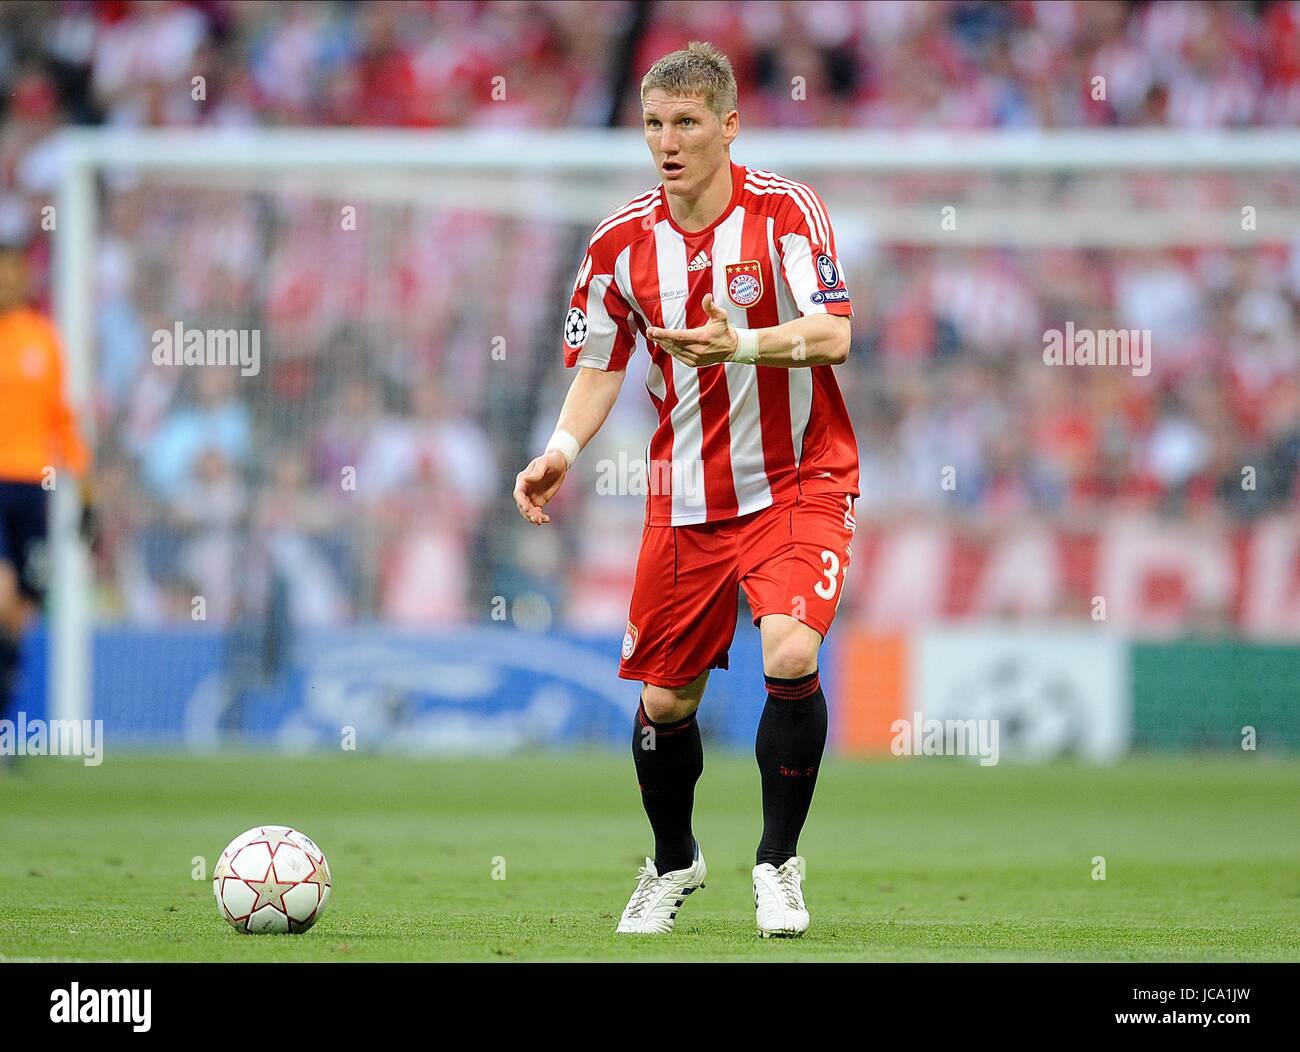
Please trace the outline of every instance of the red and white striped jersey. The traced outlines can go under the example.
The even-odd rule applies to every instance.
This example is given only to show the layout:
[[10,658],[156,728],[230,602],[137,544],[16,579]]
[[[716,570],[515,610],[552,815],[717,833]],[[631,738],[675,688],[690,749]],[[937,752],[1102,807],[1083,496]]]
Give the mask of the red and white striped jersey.
[[[765,328],[818,312],[853,317],[825,206],[813,189],[769,172],[732,164],[733,196],[723,214],[704,230],[686,232],[673,221],[661,186],[631,201],[597,226],[576,280],[564,330],[565,364],[609,371],[626,369],[637,338],[647,327],[688,328],[708,323],[702,297],[709,291],[738,328]],[[832,366],[789,368],[723,363],[696,369],[679,362],[650,341],[646,386],[660,419],[647,449],[647,524],[682,526],[743,516],[797,493],[858,492],[857,442]]]

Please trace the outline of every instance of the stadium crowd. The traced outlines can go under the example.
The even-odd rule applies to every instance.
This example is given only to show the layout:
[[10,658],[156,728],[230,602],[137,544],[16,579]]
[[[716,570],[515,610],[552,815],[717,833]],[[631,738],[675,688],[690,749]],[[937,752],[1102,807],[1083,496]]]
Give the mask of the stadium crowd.
[[[581,624],[620,624],[619,588],[567,593],[557,566],[574,559],[588,580],[630,571],[641,499],[601,500],[590,486],[563,490],[551,535],[526,537],[505,493],[526,434],[545,438],[566,382],[557,340],[536,420],[511,419],[508,389],[530,375],[517,354],[497,364],[483,351],[496,335],[535,354],[550,346],[535,330],[549,314],[533,300],[466,312],[463,293],[491,281],[567,295],[572,235],[548,225],[400,207],[371,216],[381,233],[364,245],[331,233],[332,205],[278,202],[274,251],[259,241],[264,219],[247,195],[192,189],[167,210],[142,185],[110,194],[98,262],[97,490],[105,494],[104,605],[137,622],[184,618],[196,593],[219,622],[265,602],[266,565],[286,581],[295,618],[320,624],[364,616],[422,626],[488,615],[490,596],[537,592],[563,617]],[[1300,241],[1246,250],[935,249],[882,245],[844,259],[859,312],[853,356],[838,372],[858,431],[863,473],[859,520],[917,513],[982,520],[1031,515],[1084,524],[1121,509],[1238,521],[1300,505]],[[56,132],[67,124],[554,127],[602,125],[610,110],[606,63],[637,12],[631,3],[64,3],[1,6],[0,237],[36,236],[31,251],[39,273],[50,252],[40,224],[61,170]],[[1300,5],[1180,3],[655,3],[635,51],[634,68],[694,37],[721,42],[736,63],[746,126],[874,127],[1293,126],[1300,120]],[[183,317],[193,325],[258,326],[281,352],[251,384],[221,370],[164,370],[151,365],[149,334]],[[1160,340],[1159,369],[1142,384],[1122,370],[1043,369],[1042,333],[1064,325],[1150,329]],[[643,445],[649,407],[621,408],[589,460]],[[634,83],[615,106],[624,124],[637,122]],[[454,274],[444,249],[447,224],[455,224],[459,261]],[[963,481],[951,491],[936,484],[945,465]],[[1107,99],[1093,99],[1091,77],[1107,77]],[[1256,469],[1256,485],[1242,486],[1242,465]]]

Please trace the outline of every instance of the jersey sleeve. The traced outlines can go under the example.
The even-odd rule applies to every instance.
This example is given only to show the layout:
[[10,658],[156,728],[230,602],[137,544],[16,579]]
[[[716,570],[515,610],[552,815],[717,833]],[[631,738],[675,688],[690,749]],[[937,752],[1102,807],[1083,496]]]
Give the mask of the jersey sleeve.
[[616,283],[612,262],[605,261],[597,246],[591,246],[579,270],[564,324],[563,344],[566,367],[580,366],[607,371],[618,371],[624,369],[635,346],[635,329],[632,310]]
[[64,389],[65,378],[61,343],[53,323],[46,322],[44,326],[45,341],[51,365],[50,371],[51,381],[48,391],[49,403],[49,418],[53,427],[56,445],[63,458],[63,465],[75,475],[84,475],[90,466],[90,454],[77,425],[76,417],[68,402]]
[[800,191],[787,197],[781,210],[776,217],[774,233],[785,281],[801,314],[827,313],[852,318],[854,313],[836,251],[834,235],[824,203],[812,189],[801,186]]

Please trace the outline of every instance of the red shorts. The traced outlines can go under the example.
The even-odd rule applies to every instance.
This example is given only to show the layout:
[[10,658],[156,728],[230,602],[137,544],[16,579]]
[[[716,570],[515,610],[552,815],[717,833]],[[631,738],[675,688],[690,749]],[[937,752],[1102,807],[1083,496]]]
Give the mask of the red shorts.
[[824,638],[833,620],[849,563],[854,526],[852,498],[846,494],[796,495],[741,518],[697,525],[644,527],[618,676],[669,688],[687,685],[708,669],[725,667],[737,620],[737,586],[745,589],[755,624],[768,614],[786,614],[808,624]]

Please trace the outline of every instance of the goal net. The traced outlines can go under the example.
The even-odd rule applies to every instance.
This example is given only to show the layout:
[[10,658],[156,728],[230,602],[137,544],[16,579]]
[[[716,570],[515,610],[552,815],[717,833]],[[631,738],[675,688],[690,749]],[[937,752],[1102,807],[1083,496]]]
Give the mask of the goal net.
[[[568,384],[558,340],[573,278],[595,223],[656,182],[642,142],[627,133],[124,132],[71,132],[57,224],[58,304],[75,398],[93,442],[102,543],[91,558],[76,543],[70,493],[59,496],[50,638],[52,707],[66,715],[112,714],[122,740],[322,742],[343,728],[428,748],[542,741],[561,722],[578,738],[606,733],[548,688],[517,712],[500,699],[556,658],[583,684],[613,679],[613,657],[574,641],[621,638],[645,498],[637,473],[653,423],[639,347],[620,404],[556,503],[552,530],[526,529],[509,498],[513,476],[545,442]],[[862,446],[862,494],[839,661],[868,694],[840,740],[863,745],[891,667],[933,678],[938,657],[916,672],[920,653],[983,653],[1026,632],[1072,628],[1123,641],[1114,681],[1140,681],[1154,700],[1124,719],[1140,741],[1170,741],[1180,705],[1202,714],[1177,733],[1198,742],[1287,703],[1217,694],[1244,647],[1300,639],[1295,463],[1300,141],[1284,133],[1117,132],[906,134],[745,133],[734,159],[812,183],[827,203],[857,315],[852,359],[837,371]],[[1034,669],[1037,642],[1010,672],[1025,692],[1054,690]],[[1191,635],[1215,638],[1182,661],[1159,649]],[[446,705],[420,705],[435,663]],[[1295,664],[1287,645],[1250,660]],[[997,664],[971,675],[997,684]],[[1087,668],[1088,648],[1064,659]],[[927,697],[959,688],[936,680]]]

